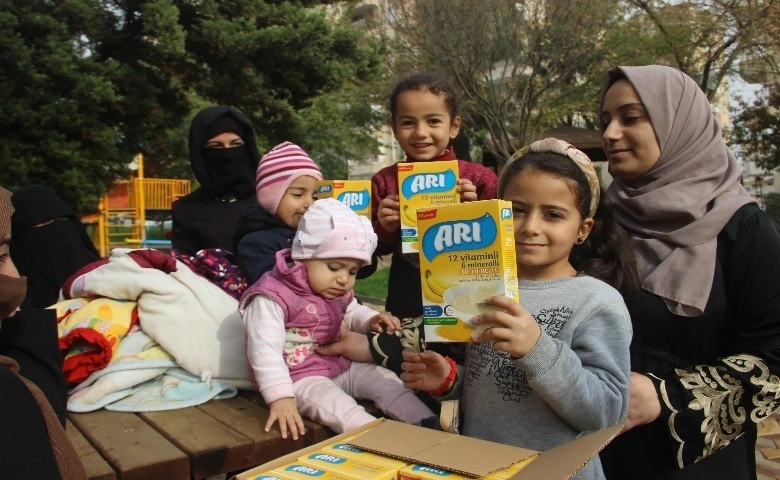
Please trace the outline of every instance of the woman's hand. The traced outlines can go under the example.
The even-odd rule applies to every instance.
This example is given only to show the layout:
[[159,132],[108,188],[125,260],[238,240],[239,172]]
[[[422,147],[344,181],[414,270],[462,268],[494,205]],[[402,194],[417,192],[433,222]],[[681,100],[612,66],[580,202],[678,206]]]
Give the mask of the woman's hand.
[[450,364],[443,356],[436,352],[428,350],[419,353],[409,352],[403,352],[403,357],[404,361],[401,365],[403,372],[399,377],[404,382],[404,386],[409,389],[429,392],[438,389],[448,377],[452,368]]
[[382,227],[389,233],[393,233],[399,230],[400,226],[400,205],[398,195],[389,195],[381,200],[379,207],[377,210],[377,219]]
[[389,332],[402,329],[400,320],[396,317],[386,313],[381,313],[369,319],[369,330],[378,333],[382,333],[385,329]]
[[485,303],[498,307],[503,311],[495,311],[474,316],[471,322],[478,326],[482,325],[488,327],[480,333],[474,333],[471,338],[475,342],[493,342],[493,348],[498,351],[503,351],[509,353],[513,357],[519,358],[525,356],[536,344],[541,336],[541,328],[531,315],[518,303],[512,299],[502,295],[497,295],[486,298]]
[[458,191],[460,192],[460,196],[461,202],[467,202],[474,201],[478,200],[477,190],[475,185],[468,179],[464,178],[460,178],[458,181]]
[[630,379],[629,393],[628,424],[624,427],[623,432],[630,430],[636,426],[651,423],[661,416],[661,404],[654,384],[647,376],[635,372],[631,372]]
[[341,355],[353,361],[359,362],[374,363],[368,343],[368,337],[363,334],[351,331],[344,331],[340,340],[331,344],[319,346],[316,351],[322,355]]
[[270,415],[265,426],[265,432],[269,432],[274,423],[278,421],[281,434],[281,438],[286,439],[289,431],[293,440],[298,440],[299,435],[305,435],[305,430],[303,421],[297,409],[295,398],[286,397],[272,402],[269,406]]

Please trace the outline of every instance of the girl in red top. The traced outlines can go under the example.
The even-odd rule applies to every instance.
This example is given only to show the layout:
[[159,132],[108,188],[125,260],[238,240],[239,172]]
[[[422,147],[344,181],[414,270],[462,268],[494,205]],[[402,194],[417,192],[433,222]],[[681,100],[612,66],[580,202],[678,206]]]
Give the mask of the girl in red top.
[[[455,90],[445,77],[429,73],[418,73],[405,78],[396,85],[390,96],[390,106],[393,134],[406,155],[405,162],[420,162],[456,160],[450,143],[459,133],[462,118],[458,115],[458,101]],[[372,209],[373,227],[379,238],[376,256],[393,254],[390,268],[386,306],[387,311],[400,319],[422,317],[422,297],[419,265],[416,254],[401,254],[400,215],[397,175],[397,163],[379,171],[372,178]],[[493,171],[479,164],[458,160],[460,177],[458,182],[462,202],[496,198],[497,178]],[[378,343],[384,335],[376,337],[372,343],[372,350],[378,363],[386,363],[387,357]],[[400,365],[385,365],[400,373]],[[417,329],[411,328],[411,334],[417,336]]]

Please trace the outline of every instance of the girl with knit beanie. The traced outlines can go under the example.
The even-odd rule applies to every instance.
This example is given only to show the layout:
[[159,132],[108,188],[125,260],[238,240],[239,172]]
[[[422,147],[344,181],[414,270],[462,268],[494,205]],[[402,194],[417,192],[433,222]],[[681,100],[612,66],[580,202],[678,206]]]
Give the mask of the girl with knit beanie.
[[336,199],[324,199],[313,203],[300,220],[291,247],[275,253],[275,266],[243,294],[239,307],[247,334],[247,353],[257,387],[270,410],[266,432],[278,421],[282,439],[291,436],[294,441],[305,434],[302,414],[340,434],[375,420],[355,399],[371,399],[383,413],[396,420],[426,425],[436,418],[433,412],[391,371],[372,363],[353,362],[341,356],[323,356],[316,352],[317,347],[339,340],[343,329],[365,333],[400,329],[400,321],[395,317],[381,313],[357,303],[353,292],[357,271],[370,262],[377,243],[377,237],[369,220],[357,214]]
[[323,178],[319,167],[300,146],[290,142],[283,142],[272,149],[262,157],[256,172],[256,194],[259,207],[246,209],[239,221],[234,240],[236,244],[237,264],[247,277],[248,284],[252,284],[273,267],[275,253],[288,247],[302,216],[315,200],[319,181]]

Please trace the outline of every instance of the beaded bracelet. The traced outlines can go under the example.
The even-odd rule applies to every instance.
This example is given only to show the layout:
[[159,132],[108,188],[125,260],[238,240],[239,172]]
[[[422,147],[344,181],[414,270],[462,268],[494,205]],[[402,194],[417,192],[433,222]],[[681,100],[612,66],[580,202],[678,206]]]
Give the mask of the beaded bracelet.
[[457,366],[454,360],[448,356],[444,358],[447,360],[451,367],[450,373],[438,388],[428,393],[434,397],[441,396],[445,392],[451,389],[456,380],[456,376],[458,371]]

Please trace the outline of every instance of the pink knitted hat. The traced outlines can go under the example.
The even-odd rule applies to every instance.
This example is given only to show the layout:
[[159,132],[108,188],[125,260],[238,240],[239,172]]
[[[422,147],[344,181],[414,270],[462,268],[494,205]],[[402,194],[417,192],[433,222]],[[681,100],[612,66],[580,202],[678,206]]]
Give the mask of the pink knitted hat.
[[282,197],[291,183],[299,177],[307,175],[319,180],[323,179],[320,169],[302,148],[292,142],[283,142],[272,149],[261,158],[256,171],[256,192],[259,204],[269,213],[275,214]]
[[291,257],[295,260],[341,258],[353,258],[368,264],[377,245],[377,236],[374,232],[370,221],[365,217],[358,215],[352,209],[336,199],[326,198],[314,202],[301,218],[297,231],[292,243]]

